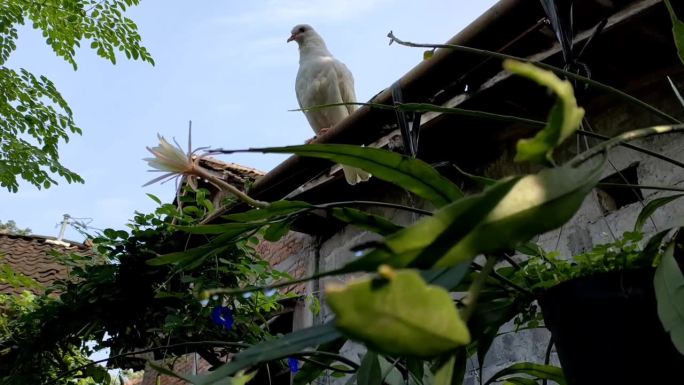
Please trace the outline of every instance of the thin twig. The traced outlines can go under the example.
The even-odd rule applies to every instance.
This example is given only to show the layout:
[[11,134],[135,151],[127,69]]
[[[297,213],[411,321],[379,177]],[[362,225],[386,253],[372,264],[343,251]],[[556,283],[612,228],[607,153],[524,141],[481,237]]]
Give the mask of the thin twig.
[[[684,168],[684,163],[671,158],[654,151],[635,145],[627,143],[620,143],[619,145],[623,147],[631,149],[651,156],[662,160],[675,165],[679,167]],[[593,132],[579,129],[581,130],[577,130],[577,134],[580,135],[592,137],[604,140],[610,139],[610,137]]]
[[618,145],[623,142],[629,141],[649,136],[684,131],[684,124],[679,124],[675,125],[662,125],[643,128],[625,132],[601,143],[593,147],[589,150],[579,154],[567,163],[570,166],[576,167],[587,160]]
[[684,188],[669,186],[645,185],[622,183],[600,183],[596,186],[601,187],[617,187],[632,188],[636,188],[650,190],[657,190],[679,192],[684,192]]
[[679,120],[641,100],[632,96],[613,87],[588,78],[562,69],[542,62],[534,62],[526,58],[480,49],[458,45],[450,44],[426,44],[407,42],[399,39],[390,31],[388,35],[390,39],[390,43],[395,42],[403,46],[423,48],[442,48],[469,53],[482,56],[498,58],[503,60],[508,59],[532,63],[540,67],[565,76],[568,78],[581,82],[590,86],[607,92],[650,111],[668,122],[676,124],[682,123]]

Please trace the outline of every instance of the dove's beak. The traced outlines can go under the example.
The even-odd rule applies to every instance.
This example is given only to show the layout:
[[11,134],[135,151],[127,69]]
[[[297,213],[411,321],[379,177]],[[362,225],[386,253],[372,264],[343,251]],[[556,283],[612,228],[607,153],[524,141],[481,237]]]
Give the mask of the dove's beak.
[[295,40],[297,35],[298,34],[292,34],[287,40],[288,43]]

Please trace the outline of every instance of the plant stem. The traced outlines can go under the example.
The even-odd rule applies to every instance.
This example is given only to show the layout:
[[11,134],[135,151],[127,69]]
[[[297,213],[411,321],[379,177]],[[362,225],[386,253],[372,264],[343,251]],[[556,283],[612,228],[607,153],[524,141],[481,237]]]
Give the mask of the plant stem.
[[[634,145],[627,143],[620,143],[619,145],[623,147],[631,149],[648,155],[667,162],[682,168],[684,168],[684,162],[681,162],[661,154],[654,151],[649,150],[639,146]],[[579,129],[575,132],[579,135],[587,136],[604,140],[608,140],[611,138],[594,132]]]
[[601,143],[584,152],[579,154],[574,158],[570,160],[567,164],[574,167],[603,152],[624,142],[649,136],[675,132],[684,131],[684,124],[679,124],[677,125],[662,125],[649,127],[625,132]]
[[562,69],[542,62],[533,62],[529,59],[481,49],[451,44],[422,44],[403,41],[397,38],[391,32],[387,35],[390,39],[390,43],[395,42],[403,46],[425,48],[441,48],[450,49],[482,56],[497,58],[502,60],[509,59],[532,63],[540,67],[565,76],[568,78],[581,82],[590,86],[621,98],[631,103],[639,106],[653,113],[666,121],[676,124],[681,123],[679,120],[643,101],[613,87],[588,78]]
[[315,208],[321,209],[325,209],[333,207],[358,206],[367,206],[384,207],[413,212],[423,215],[430,216],[434,214],[430,211],[403,205],[383,202],[373,201],[340,201],[338,202],[333,202],[324,204],[314,205]]
[[495,256],[488,256],[484,266],[471,285],[467,295],[463,302],[467,305],[462,311],[461,316],[465,323],[472,315],[477,302],[478,297],[485,283],[487,278],[492,271],[498,258]]
[[230,184],[222,180],[209,172],[201,166],[196,160],[192,172],[196,175],[209,181],[216,186],[232,194],[245,203],[256,208],[267,208],[270,203],[254,199]]
[[601,187],[617,187],[632,188],[636,188],[648,190],[660,190],[665,191],[684,192],[684,188],[667,186],[643,185],[636,184],[614,183],[600,183],[596,186]]

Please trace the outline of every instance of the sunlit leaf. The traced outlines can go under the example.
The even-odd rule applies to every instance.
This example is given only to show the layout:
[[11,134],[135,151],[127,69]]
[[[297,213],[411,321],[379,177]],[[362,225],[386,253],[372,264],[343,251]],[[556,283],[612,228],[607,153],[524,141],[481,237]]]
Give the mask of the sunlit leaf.
[[326,287],[327,302],[336,315],[336,327],[352,338],[362,341],[378,351],[391,354],[428,357],[437,355],[468,343],[470,338],[467,327],[461,319],[449,294],[446,290],[435,286],[427,285],[416,271],[408,270],[392,270],[387,266],[381,268],[382,278],[375,279],[367,278],[339,287]]
[[397,267],[448,267],[466,261],[481,253],[492,252],[515,247],[536,235],[559,227],[572,217],[583,201],[586,195],[596,184],[600,175],[600,167],[593,169],[577,169],[565,167],[558,167],[520,178],[511,178],[498,182],[479,194],[468,196],[436,211],[433,216],[424,218],[385,239],[385,248],[379,248],[350,263],[350,267],[361,269],[372,265],[385,263]]
[[[551,168],[534,175],[529,175],[517,180],[515,184],[490,212],[478,223],[471,223],[475,226],[450,247],[446,253],[434,266],[441,267],[451,266],[470,259],[478,254],[498,251],[515,246],[530,239],[536,235],[558,228],[570,219],[580,207],[586,196],[596,184],[600,176],[601,166],[594,169],[578,169],[563,167]],[[445,243],[448,234],[462,234],[461,219],[457,217],[437,240]],[[493,186],[484,192],[482,198],[485,202],[488,195],[498,191]]]
[[654,286],[656,295],[658,316],[665,330],[669,333],[674,345],[680,353],[684,354],[684,276],[675,258],[675,250],[676,242],[672,242],[667,248],[658,267],[657,267],[654,279]]
[[568,80],[560,80],[553,72],[541,69],[529,63],[507,60],[504,64],[504,68],[509,71],[528,78],[547,87],[556,94],[558,98],[550,113],[546,126],[531,139],[522,139],[518,141],[515,161],[527,161],[547,163],[553,163],[553,150],[578,129],[584,115],[584,109],[577,106],[572,85]]

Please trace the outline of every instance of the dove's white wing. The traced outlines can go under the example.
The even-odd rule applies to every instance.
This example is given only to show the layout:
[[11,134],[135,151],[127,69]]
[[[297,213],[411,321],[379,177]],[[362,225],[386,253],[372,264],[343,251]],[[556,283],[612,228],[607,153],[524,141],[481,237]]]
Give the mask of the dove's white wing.
[[[298,101],[301,108],[355,101],[353,86],[353,80],[350,73],[343,64],[331,57],[325,57],[307,61],[300,66],[295,86]],[[331,128],[348,116],[350,112],[349,106],[334,106],[312,111],[306,111],[305,116],[316,133],[322,128]]]
[[[355,93],[353,76],[350,70],[346,66],[345,64],[335,59],[334,62],[334,66],[336,73],[339,90],[342,101],[346,103],[354,103],[357,101]],[[359,106],[353,105],[347,105],[346,108],[349,114],[353,113]]]

